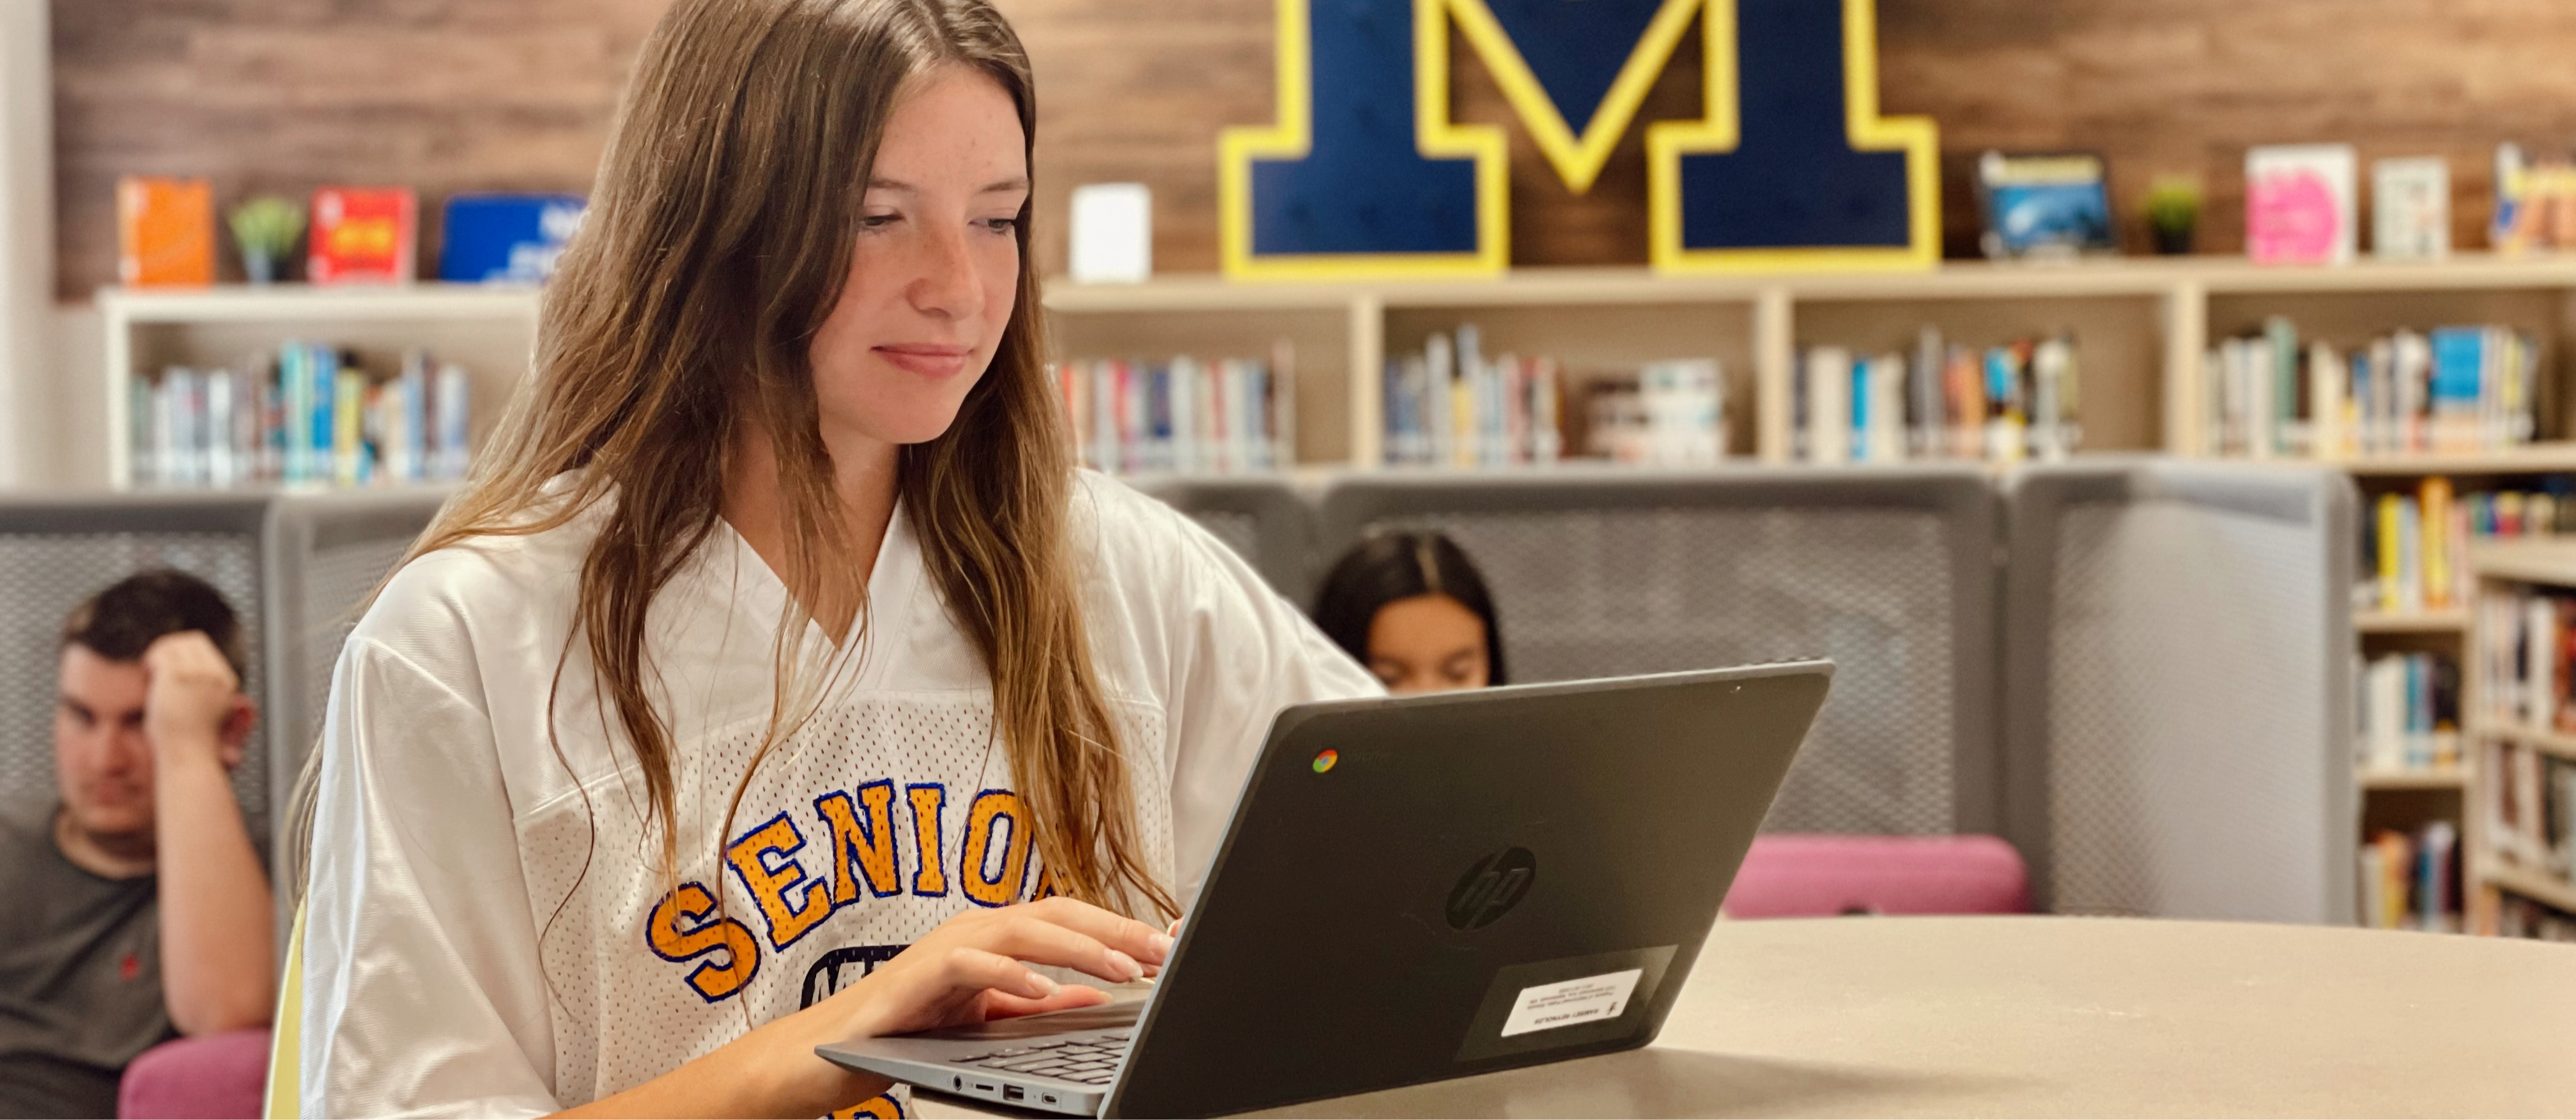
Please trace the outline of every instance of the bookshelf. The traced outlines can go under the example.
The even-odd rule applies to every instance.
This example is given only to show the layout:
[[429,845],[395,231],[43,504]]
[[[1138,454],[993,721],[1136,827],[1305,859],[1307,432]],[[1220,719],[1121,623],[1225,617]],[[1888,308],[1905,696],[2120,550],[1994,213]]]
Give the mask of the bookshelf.
[[108,433],[96,443],[104,449],[109,480],[118,490],[135,486],[131,384],[168,366],[227,367],[293,338],[326,341],[353,351],[366,367],[388,373],[400,367],[402,351],[418,345],[465,366],[473,380],[471,430],[478,436],[494,424],[531,360],[536,335],[539,292],[532,288],[450,284],[322,288],[300,285],[220,286],[201,289],[102,289],[96,301],[105,332],[103,365]]
[[[2529,846],[2514,841],[2516,831],[2548,828],[2548,819],[2569,811],[2565,804],[2551,810],[2547,775],[2553,766],[2576,766],[2576,733],[2529,718],[2530,708],[2506,709],[2528,681],[2489,679],[2499,672],[2512,676],[2528,672],[2530,635],[2526,613],[2502,604],[2529,593],[2576,597],[2576,540],[2559,538],[2480,543],[2470,549],[2477,590],[2465,660],[2470,696],[2495,699],[2496,703],[2464,700],[2468,735],[2480,774],[2468,793],[2472,928],[2495,929],[2505,909],[2521,899],[2576,916],[2576,882],[2563,869],[2543,866]],[[2548,709],[2561,709],[2563,671],[2539,683],[2549,691]],[[2543,637],[2540,644],[2559,650],[2564,644]]]
[[[1923,272],[1664,277],[1636,268],[1542,268],[1485,280],[1237,284],[1209,275],[1166,276],[1129,286],[1049,282],[1044,292],[1055,359],[1267,355],[1283,340],[1292,349],[1295,464],[1370,469],[1384,465],[1383,375],[1388,357],[1416,351],[1429,335],[1475,322],[1489,354],[1551,355],[1565,368],[1568,418],[1578,415],[1582,383],[1610,371],[1664,358],[1717,358],[1724,366],[1729,455],[1743,463],[1784,464],[1792,458],[1792,392],[1801,346],[1906,352],[1924,325],[1970,346],[2065,330],[2078,339],[2085,451],[2196,455],[2209,445],[2201,363],[2214,342],[2257,327],[2274,314],[2296,320],[2303,336],[2348,344],[2391,329],[2456,323],[2505,324],[2539,341],[2538,443],[2501,450],[2339,460],[2369,501],[2443,475],[2460,491],[2530,486],[2543,475],[2576,472],[2576,255],[2515,258],[2466,253],[2442,261],[2263,267],[2237,257],[2144,258],[2042,263],[1951,262]],[[118,487],[133,485],[127,384],[170,365],[224,365],[288,337],[331,338],[372,364],[418,344],[473,370],[476,433],[496,419],[533,350],[539,298],[534,290],[421,284],[395,288],[221,287],[188,291],[107,289],[100,294],[110,431],[98,441]],[[2432,819],[2455,822],[2467,843],[2483,773],[2468,764],[2446,769],[2362,769],[2363,829],[2412,828]],[[2473,612],[2457,608],[2402,614],[2361,611],[2356,625],[2363,654],[2428,651],[2470,661]],[[2463,861],[2462,882],[2480,883],[2474,858]],[[2476,757],[2476,732],[2464,736],[2464,756]],[[2463,710],[2477,683],[2463,678]]]
[[[2542,443],[2493,453],[2415,456],[2344,463],[2358,478],[2400,480],[2428,474],[2524,474],[2576,470],[2576,391],[2564,391],[2567,341],[2576,340],[2576,258],[2466,255],[2439,262],[2363,262],[2337,267],[2259,266],[2235,257],[2149,258],[2061,263],[1952,262],[1926,272],[1670,278],[1628,268],[1529,268],[1492,280],[1240,285],[1211,276],[1169,276],[1134,285],[1049,284],[1045,300],[1058,358],[1265,355],[1282,339],[1293,347],[1297,462],[1371,468],[1383,464],[1382,377],[1387,356],[1415,351],[1429,334],[1472,321],[1484,331],[1487,352],[1555,356],[1567,370],[1569,402],[1588,378],[1658,358],[1715,357],[1725,365],[1730,454],[1769,464],[1789,461],[1791,389],[1799,347],[1825,344],[1903,352],[1923,325],[1974,346],[2045,332],[2071,331],[2079,342],[2086,451],[2194,453],[2204,445],[2199,365],[2211,342],[2283,313],[2312,337],[2345,338],[2404,325],[2494,321],[2532,333],[2544,346]],[[538,296],[533,290],[421,284],[381,289],[278,287],[101,291],[112,439],[102,440],[117,486],[133,484],[124,413],[127,381],[171,365],[221,365],[292,334],[331,338],[361,355],[420,344],[475,370],[478,425],[496,415],[532,348]]]

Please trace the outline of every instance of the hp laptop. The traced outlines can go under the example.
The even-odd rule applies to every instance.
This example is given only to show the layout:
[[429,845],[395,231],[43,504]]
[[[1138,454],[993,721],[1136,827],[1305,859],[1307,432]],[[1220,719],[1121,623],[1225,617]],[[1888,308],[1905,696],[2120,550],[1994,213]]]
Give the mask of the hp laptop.
[[1291,707],[1277,717],[1168,965],[1148,1000],[818,1047],[823,1058],[938,1092],[1041,1112],[1090,1116],[1198,1116],[1232,1113],[1640,1047],[1652,1041],[1676,998],[1737,870],[1828,690],[1830,663],[1801,663]]

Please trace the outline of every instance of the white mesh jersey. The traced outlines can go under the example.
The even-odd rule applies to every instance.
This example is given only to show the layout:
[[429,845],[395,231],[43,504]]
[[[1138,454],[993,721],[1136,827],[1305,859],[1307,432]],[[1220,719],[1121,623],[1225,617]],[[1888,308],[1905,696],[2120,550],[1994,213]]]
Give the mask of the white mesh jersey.
[[[802,635],[808,678],[836,675],[811,720],[758,764],[729,820],[726,807],[769,726],[784,587],[742,539],[721,524],[650,606],[646,644],[673,742],[681,869],[673,890],[646,825],[641,774],[570,630],[576,571],[599,522],[595,512],[557,531],[443,549],[405,567],[357,626],[339,660],[329,701],[303,949],[300,1078],[304,1116],[535,1114],[584,1103],[649,1080],[837,989],[958,912],[1030,899],[1046,889],[993,725],[989,676],[927,577],[916,539],[898,510],[873,573],[865,637],[838,652],[816,627]],[[1277,709],[1302,700],[1376,694],[1376,683],[1210,534],[1159,503],[1084,471],[1073,507],[1091,647],[1128,756],[1148,865],[1187,907],[1221,838],[1248,766]]]

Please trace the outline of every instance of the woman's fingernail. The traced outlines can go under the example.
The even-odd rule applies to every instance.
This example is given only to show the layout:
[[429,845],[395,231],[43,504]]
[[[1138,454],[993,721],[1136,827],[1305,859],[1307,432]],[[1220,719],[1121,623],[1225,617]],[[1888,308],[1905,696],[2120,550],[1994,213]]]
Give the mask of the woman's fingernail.
[[1132,957],[1119,950],[1111,949],[1108,953],[1112,967],[1116,972],[1119,979],[1123,981],[1131,981],[1142,977],[1142,968]]
[[1045,974],[1032,970],[1029,974],[1038,990],[1036,998],[1046,998],[1054,996],[1061,990],[1061,984]]
[[1173,936],[1168,934],[1157,934],[1152,939],[1153,952],[1159,960],[1167,961],[1175,945],[1175,940]]
[[1174,919],[1167,928],[1166,932],[1168,935],[1176,937],[1180,930],[1182,923],[1182,919]]

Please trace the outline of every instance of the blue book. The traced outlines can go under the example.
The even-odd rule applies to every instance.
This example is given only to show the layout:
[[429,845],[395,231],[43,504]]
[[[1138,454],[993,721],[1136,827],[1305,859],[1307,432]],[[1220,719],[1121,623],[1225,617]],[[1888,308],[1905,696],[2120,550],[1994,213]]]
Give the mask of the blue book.
[[289,339],[281,345],[278,364],[282,401],[277,438],[281,445],[284,481],[301,482],[311,477],[312,467],[307,438],[309,431],[313,382],[309,371],[311,347],[302,342]]
[[1848,444],[1851,459],[1857,461],[1869,458],[1869,404],[1871,393],[1872,370],[1875,359],[1855,359],[1850,366],[1851,372],[1849,394],[1851,429]]
[[1172,468],[1174,431],[1172,412],[1171,368],[1168,363],[1149,367],[1147,375],[1147,458],[1145,466],[1148,471],[1168,471]]
[[310,411],[305,425],[308,469],[307,481],[322,481],[335,477],[336,394],[339,370],[339,354],[328,345],[314,344],[309,349],[309,372],[311,379]]
[[448,198],[444,208],[443,239],[437,276],[443,281],[469,283],[541,283],[551,276],[559,258],[580,224],[587,202],[580,196],[561,194],[464,194]]
[[2475,403],[2480,395],[2481,372],[2484,358],[2484,331],[2478,328],[2453,327],[2435,329],[2430,336],[2433,359],[2430,399],[2438,406],[2444,403]]

